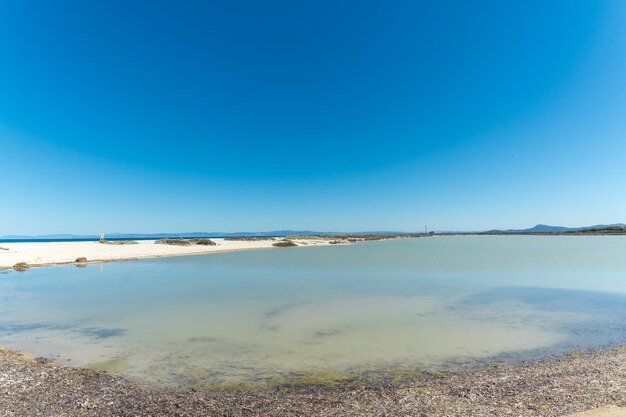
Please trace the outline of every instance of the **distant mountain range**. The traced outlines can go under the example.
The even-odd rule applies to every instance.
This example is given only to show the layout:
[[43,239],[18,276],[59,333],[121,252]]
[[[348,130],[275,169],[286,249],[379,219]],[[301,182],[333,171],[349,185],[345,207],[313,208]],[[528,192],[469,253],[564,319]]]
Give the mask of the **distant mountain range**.
[[[356,235],[395,235],[414,234],[414,232],[378,231],[356,232],[344,233],[346,232],[323,232],[307,230],[274,230],[276,231],[253,232],[194,232],[172,233],[156,233],[152,234],[132,233],[105,233],[105,239],[149,239],[172,238],[215,238],[238,237],[277,237],[294,235],[303,236],[324,236],[345,234]],[[99,235],[51,234],[46,235],[10,235],[0,236],[0,240],[90,240],[99,239]]]
[[566,233],[579,232],[598,229],[621,228],[626,227],[626,224],[622,223],[617,223],[613,224],[602,224],[580,227],[574,227],[552,226],[543,224],[539,224],[533,227],[525,229],[490,230],[482,233]]
[[[353,232],[324,232],[308,230],[273,230],[275,231],[252,232],[195,232],[146,234],[140,233],[111,233],[105,234],[105,239],[116,240],[145,239],[176,238],[216,238],[239,237],[279,237],[291,235],[308,236],[324,236],[348,234],[353,235],[400,235],[421,234],[421,232],[375,231]],[[525,229],[507,229],[503,230],[497,229],[480,232],[438,232],[442,234],[544,234],[557,233],[574,234],[579,232],[583,234],[588,231],[615,229],[626,229],[626,224],[621,223],[602,224],[580,227],[573,227],[553,226],[541,224]],[[0,236],[0,240],[40,240],[44,241],[67,240],[97,240],[99,235],[53,234],[47,235],[10,235]],[[625,234],[626,230],[619,230],[620,234]]]

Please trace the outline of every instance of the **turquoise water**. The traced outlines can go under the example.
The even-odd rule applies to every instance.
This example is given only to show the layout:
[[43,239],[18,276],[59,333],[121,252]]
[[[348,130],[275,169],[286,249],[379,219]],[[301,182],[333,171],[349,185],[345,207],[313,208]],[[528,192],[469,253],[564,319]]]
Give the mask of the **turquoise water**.
[[54,358],[73,365],[95,367],[172,384],[219,383],[244,380],[253,382],[315,371],[375,372],[390,369],[421,369],[471,363],[481,360],[540,357],[568,349],[592,348],[626,341],[626,237],[615,236],[597,237],[501,236],[452,236],[396,240],[340,246],[261,250],[90,265],[83,269],[72,266],[32,269],[22,273],[7,271],[0,273],[0,344]]

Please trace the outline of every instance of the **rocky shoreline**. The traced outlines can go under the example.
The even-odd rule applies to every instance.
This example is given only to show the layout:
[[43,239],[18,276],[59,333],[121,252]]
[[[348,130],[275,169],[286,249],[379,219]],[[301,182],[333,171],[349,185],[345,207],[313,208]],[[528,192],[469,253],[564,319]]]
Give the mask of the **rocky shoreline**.
[[575,352],[560,358],[509,366],[498,364],[467,371],[452,371],[404,375],[368,383],[363,382],[327,387],[313,385],[301,386],[282,386],[260,389],[228,389],[208,391],[171,389],[96,371],[60,366],[52,361],[5,349],[0,350],[0,415],[5,416],[254,416],[560,416],[609,404],[626,405],[626,347],[615,348],[583,353]]

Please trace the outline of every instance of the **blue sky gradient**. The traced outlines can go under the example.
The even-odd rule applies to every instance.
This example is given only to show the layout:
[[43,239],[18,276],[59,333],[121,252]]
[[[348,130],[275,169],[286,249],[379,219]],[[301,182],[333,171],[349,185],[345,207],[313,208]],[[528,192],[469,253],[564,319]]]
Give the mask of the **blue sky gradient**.
[[290,228],[347,231],[370,230],[423,230],[424,223],[436,230],[470,230],[526,227],[541,223],[575,226],[626,221],[626,1],[425,2],[421,1],[231,1],[227,2],[93,1],[0,1],[0,234],[129,232],[254,231]]

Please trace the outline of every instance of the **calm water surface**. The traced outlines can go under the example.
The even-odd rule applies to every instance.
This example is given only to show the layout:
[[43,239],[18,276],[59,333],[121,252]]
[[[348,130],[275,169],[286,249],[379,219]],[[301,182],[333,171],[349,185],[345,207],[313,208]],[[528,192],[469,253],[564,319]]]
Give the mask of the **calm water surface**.
[[21,273],[10,271],[0,272],[0,344],[52,357],[73,365],[90,366],[173,384],[218,383],[243,380],[252,381],[318,371],[374,372],[389,369],[423,369],[495,358],[541,357],[568,349],[590,348],[626,342],[626,237],[462,236],[407,239],[343,246],[264,250],[91,265],[85,268],[70,266],[34,269]]

